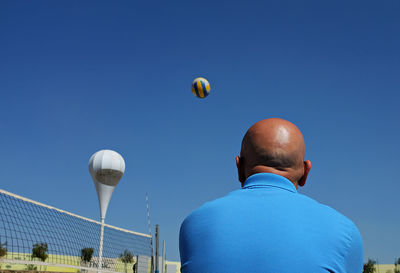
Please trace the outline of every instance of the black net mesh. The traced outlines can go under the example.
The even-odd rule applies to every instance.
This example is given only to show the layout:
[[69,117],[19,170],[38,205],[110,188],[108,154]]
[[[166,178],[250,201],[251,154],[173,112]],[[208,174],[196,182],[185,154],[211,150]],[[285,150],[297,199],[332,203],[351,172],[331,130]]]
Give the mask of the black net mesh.
[[[23,261],[38,261],[57,264],[97,268],[98,264],[99,244],[101,226],[99,222],[83,219],[64,212],[12,196],[6,192],[0,190],[0,243],[5,255],[1,257],[2,252],[0,248],[0,259]],[[105,225],[104,232],[102,268],[112,271],[125,271],[126,267],[130,268],[134,263],[123,263],[119,256],[127,250],[134,258],[138,255],[152,257],[152,252],[150,242],[150,237],[110,227]],[[93,254],[90,262],[81,261],[81,252],[83,248],[93,248]],[[32,255],[36,244],[36,251],[47,248],[46,255],[34,255]]]

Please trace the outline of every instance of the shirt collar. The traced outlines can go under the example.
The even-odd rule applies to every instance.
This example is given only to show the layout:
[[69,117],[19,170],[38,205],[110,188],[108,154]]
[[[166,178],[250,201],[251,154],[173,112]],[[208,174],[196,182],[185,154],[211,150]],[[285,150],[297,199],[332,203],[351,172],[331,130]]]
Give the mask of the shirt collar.
[[247,178],[247,179],[244,184],[243,189],[261,188],[270,187],[274,187],[279,188],[290,191],[290,192],[297,193],[297,190],[293,183],[289,180],[282,176],[270,173],[257,173]]

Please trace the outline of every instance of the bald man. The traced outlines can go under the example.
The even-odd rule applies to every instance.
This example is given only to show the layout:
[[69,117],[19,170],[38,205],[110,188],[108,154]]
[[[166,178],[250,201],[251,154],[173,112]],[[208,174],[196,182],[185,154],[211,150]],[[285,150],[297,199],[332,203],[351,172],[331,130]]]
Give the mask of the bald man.
[[362,241],[359,231],[353,222],[330,207],[321,204],[297,192],[298,188],[305,185],[312,163],[305,159],[305,144],[300,130],[293,124],[285,120],[275,118],[259,121],[250,128],[243,138],[240,155],[236,159],[239,180],[242,187],[224,197],[205,204],[190,214],[182,223],[180,237],[181,273],[251,273],[255,272],[272,273],[361,273],[363,261]]

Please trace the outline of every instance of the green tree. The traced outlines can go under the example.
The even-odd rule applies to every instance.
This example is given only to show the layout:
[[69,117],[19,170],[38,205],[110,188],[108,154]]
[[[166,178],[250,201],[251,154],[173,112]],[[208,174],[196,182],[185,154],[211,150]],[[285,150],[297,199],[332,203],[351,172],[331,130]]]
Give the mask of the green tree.
[[[48,247],[47,243],[41,242],[43,243],[37,243],[33,245],[31,258],[34,259],[34,258],[38,258],[40,261],[45,262],[45,261],[48,257],[48,255],[46,252],[48,251]],[[40,265],[40,269],[41,271],[41,267]]]
[[373,259],[368,259],[368,262],[364,264],[363,269],[363,273],[373,273],[376,271],[375,264],[376,266],[376,261],[372,260]]
[[395,266],[394,273],[400,273],[400,258],[399,258],[395,260],[394,265]]
[[122,253],[120,254],[119,259],[124,263],[125,273],[127,272],[127,264],[129,263],[133,263],[134,259],[133,254],[127,249]]
[[86,264],[90,262],[91,261],[94,250],[93,248],[82,248],[81,251],[81,261],[85,263]]
[[[0,259],[1,259],[7,255],[7,242],[3,243],[0,242]],[[0,270],[2,266],[2,263],[0,263]]]

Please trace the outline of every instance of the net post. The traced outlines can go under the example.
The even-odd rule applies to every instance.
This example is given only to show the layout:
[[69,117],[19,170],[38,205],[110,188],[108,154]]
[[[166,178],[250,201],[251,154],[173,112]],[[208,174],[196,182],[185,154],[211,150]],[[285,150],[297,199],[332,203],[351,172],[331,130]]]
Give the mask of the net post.
[[105,220],[103,216],[101,219],[101,230],[100,234],[99,251],[98,268],[98,273],[102,273],[100,271],[102,268],[102,259],[103,245],[104,227]]
[[156,224],[155,231],[156,246],[155,253],[155,273],[159,273],[159,226],[160,225]]

